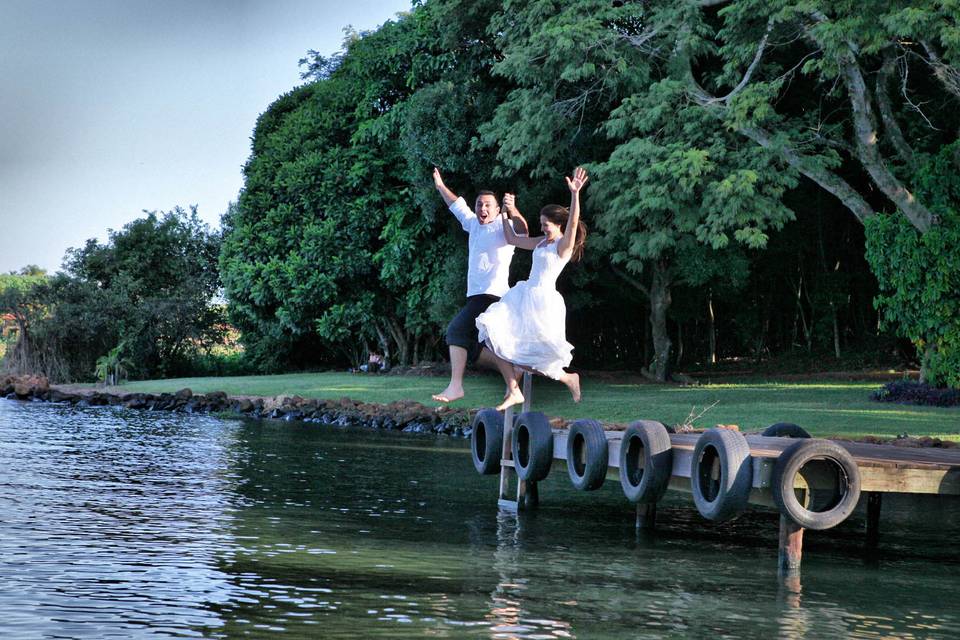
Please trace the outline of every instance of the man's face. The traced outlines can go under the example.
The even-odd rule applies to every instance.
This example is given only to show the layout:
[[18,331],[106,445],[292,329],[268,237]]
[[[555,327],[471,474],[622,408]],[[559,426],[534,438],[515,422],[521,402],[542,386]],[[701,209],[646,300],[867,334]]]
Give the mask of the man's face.
[[475,204],[475,212],[481,224],[487,224],[495,219],[500,214],[500,208],[495,197],[491,195],[482,195],[477,197]]

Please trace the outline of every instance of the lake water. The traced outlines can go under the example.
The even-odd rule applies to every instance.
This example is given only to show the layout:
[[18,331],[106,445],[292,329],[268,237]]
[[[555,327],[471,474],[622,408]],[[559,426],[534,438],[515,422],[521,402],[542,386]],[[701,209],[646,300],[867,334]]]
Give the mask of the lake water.
[[480,477],[472,470],[467,441],[284,423],[0,401],[0,638],[280,637],[285,638],[837,638],[841,637],[960,638],[960,554],[954,540],[960,531],[957,503],[933,498],[916,507],[894,505],[884,511],[879,553],[863,552],[862,517],[829,532],[808,532],[801,578],[784,581],[777,576],[777,515],[760,509],[722,526],[703,521],[686,494],[668,494],[654,535],[637,535],[631,510],[614,482],[589,495],[572,491],[561,466],[541,487],[541,508],[520,518],[496,510],[496,477]]

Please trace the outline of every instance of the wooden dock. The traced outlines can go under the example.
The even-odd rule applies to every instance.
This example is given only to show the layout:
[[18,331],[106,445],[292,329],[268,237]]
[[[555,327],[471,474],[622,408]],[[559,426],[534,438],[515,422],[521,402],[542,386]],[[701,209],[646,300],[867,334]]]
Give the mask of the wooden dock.
[[[601,429],[597,423],[558,429],[550,428],[544,416],[530,412],[530,375],[523,376],[526,402],[516,415],[511,406],[503,413],[497,450],[500,460],[488,461],[482,471],[478,459],[478,439],[486,437],[483,424],[475,423],[473,450],[478,472],[500,474],[498,505],[505,510],[533,509],[540,499],[536,481],[520,478],[518,468],[530,477],[530,467],[545,463],[527,459],[532,456],[549,455],[546,467],[561,460],[575,486],[589,490],[605,480],[621,481],[626,495],[636,502],[638,528],[651,528],[655,526],[657,501],[663,490],[638,496],[632,483],[655,472],[653,459],[640,445],[659,446],[668,466],[660,471],[667,488],[693,493],[698,509],[709,519],[723,520],[739,512],[737,504],[715,509],[709,503],[740,482],[741,502],[778,508],[781,512],[780,537],[780,568],[786,573],[800,568],[804,522],[817,529],[829,528],[846,518],[861,499],[867,503],[867,545],[877,545],[882,497],[885,493],[960,496],[960,449],[912,448],[841,441],[818,440],[718,432],[668,434],[661,423],[640,420],[625,431]],[[590,456],[605,465],[605,472],[594,480],[594,486],[578,486],[587,464],[583,448],[593,446]],[[741,461],[737,479],[723,465],[733,466],[738,454]],[[812,504],[824,490],[830,497],[818,508]],[[654,445],[645,438],[662,430],[660,445]],[[477,419],[492,421],[492,409]],[[514,451],[517,425],[521,450]],[[576,447],[569,442],[571,431],[576,431]],[[569,455],[578,456],[571,471]],[[593,438],[593,445],[583,438],[585,432]],[[604,437],[607,452],[597,451],[601,448]],[[740,454],[724,451],[732,446]],[[495,429],[489,428],[491,437],[497,436]]]

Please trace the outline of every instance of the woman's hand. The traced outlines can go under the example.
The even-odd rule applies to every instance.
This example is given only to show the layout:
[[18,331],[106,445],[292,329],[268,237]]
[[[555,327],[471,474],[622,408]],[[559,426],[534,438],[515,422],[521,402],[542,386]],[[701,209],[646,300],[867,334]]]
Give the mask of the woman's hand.
[[578,194],[579,192],[587,182],[589,178],[586,171],[581,167],[577,167],[574,172],[572,177],[565,177],[569,189],[572,194]]
[[512,217],[516,212],[515,202],[515,198],[514,194],[510,193],[505,193],[503,199],[503,211],[507,216]]
[[438,190],[445,186],[438,168],[434,166],[433,174],[433,178],[435,186]]

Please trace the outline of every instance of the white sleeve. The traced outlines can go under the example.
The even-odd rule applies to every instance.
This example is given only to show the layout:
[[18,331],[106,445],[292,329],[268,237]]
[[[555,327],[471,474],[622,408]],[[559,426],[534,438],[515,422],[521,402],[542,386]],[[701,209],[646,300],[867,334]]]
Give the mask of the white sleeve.
[[472,221],[476,219],[476,215],[467,205],[463,197],[459,197],[448,207],[458,220],[465,231],[469,232],[472,225]]

